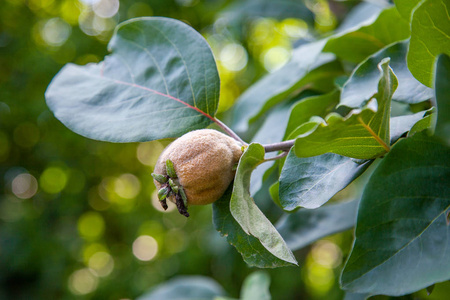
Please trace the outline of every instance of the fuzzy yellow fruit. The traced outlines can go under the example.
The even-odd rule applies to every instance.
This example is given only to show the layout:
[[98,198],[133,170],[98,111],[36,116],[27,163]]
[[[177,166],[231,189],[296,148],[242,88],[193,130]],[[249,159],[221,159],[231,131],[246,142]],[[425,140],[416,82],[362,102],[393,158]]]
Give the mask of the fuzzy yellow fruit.
[[[235,167],[242,155],[241,144],[230,137],[215,130],[207,129],[203,129],[190,132],[177,139],[166,148],[160,156],[155,166],[154,173],[163,175],[169,177],[166,168],[166,163],[168,159],[172,162],[177,178],[172,179],[183,188],[187,198],[187,204],[192,205],[203,205],[213,203],[221,197],[233,179],[235,174]],[[159,190],[162,185],[159,181],[153,180]],[[174,195],[168,197],[173,203],[175,201]]]

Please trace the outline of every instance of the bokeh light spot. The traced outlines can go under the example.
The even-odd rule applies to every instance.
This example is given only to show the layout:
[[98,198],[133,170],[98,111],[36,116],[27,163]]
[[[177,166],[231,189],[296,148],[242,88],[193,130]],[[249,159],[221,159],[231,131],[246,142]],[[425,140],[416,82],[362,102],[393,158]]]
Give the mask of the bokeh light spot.
[[105,224],[103,218],[99,213],[95,212],[87,212],[80,217],[78,221],[78,231],[82,237],[87,239],[92,240],[99,238],[103,233],[105,228]]
[[103,277],[107,276],[113,271],[114,265],[114,261],[110,254],[106,252],[97,252],[90,257],[88,264],[89,268],[95,270],[96,274],[101,277]]
[[93,9],[95,13],[99,16],[103,18],[108,18],[112,17],[118,12],[119,8],[120,5],[118,0],[100,0],[93,5]]
[[61,16],[63,20],[72,25],[77,25],[78,23],[78,19],[80,12],[80,5],[78,1],[76,0],[67,0],[63,1],[60,7],[60,16]]
[[224,67],[231,71],[239,71],[243,69],[247,64],[248,60],[248,56],[246,51],[244,47],[236,43],[231,43],[224,46],[220,53],[219,57],[220,61]]
[[98,277],[89,269],[85,268],[85,269],[78,270],[74,272],[70,275],[68,285],[71,292],[76,295],[83,295],[88,294],[95,291],[98,285]]
[[332,287],[334,283],[335,277],[332,269],[327,268],[316,264],[308,265],[306,282],[311,292],[314,294],[322,296],[326,294]]
[[51,194],[55,194],[61,192],[67,184],[67,174],[61,168],[55,167],[50,167],[46,169],[41,175],[39,181],[41,188],[46,192]]
[[152,195],[151,198],[151,202],[154,208],[159,211],[162,212],[170,212],[176,209],[176,205],[170,201],[166,201],[166,202],[168,206],[167,210],[164,210],[162,207],[160,202],[158,198],[157,191],[155,190]]
[[141,235],[133,242],[132,249],[134,256],[138,259],[142,261],[149,261],[153,259],[156,255],[158,251],[158,244],[156,240],[152,237],[147,235]]
[[167,228],[163,227],[163,225],[161,225],[160,221],[150,220],[152,221],[147,221],[141,224],[139,228],[138,233],[141,237],[141,235],[145,235],[152,236],[158,243],[160,249],[161,247],[161,243],[166,233]]
[[71,26],[61,18],[56,17],[48,20],[41,28],[40,33],[42,38],[48,45],[53,46],[60,46],[66,42],[69,37],[71,33]]
[[119,196],[126,199],[130,199],[134,198],[139,194],[141,189],[141,185],[139,180],[135,175],[131,174],[122,174],[115,180],[114,185],[114,190],[118,196]]
[[106,201],[101,197],[100,196],[97,188],[95,187],[93,187],[89,190],[88,195],[88,202],[91,207],[96,210],[101,211],[107,210],[110,206],[110,203]]
[[89,5],[93,5],[99,2],[101,0],[78,0],[84,3]]
[[250,37],[249,39],[250,43],[259,44],[266,44],[270,43],[273,39],[275,35],[276,22],[274,20],[266,18],[262,18],[255,20],[252,25],[252,28],[250,33]]
[[95,36],[102,40],[107,40],[110,38],[110,34],[113,30],[117,23],[113,18],[103,18],[99,16],[95,13],[89,9],[85,9],[79,16],[79,26],[82,31],[86,34],[90,36]]
[[164,145],[158,141],[154,141],[150,142],[140,143],[137,148],[136,155],[138,159],[143,165],[150,166],[154,166],[160,154],[163,150],[164,149]]
[[[127,196],[127,189],[128,184],[123,182],[117,178],[112,177],[108,177],[103,179],[101,183],[98,187],[98,193],[101,198],[106,202],[110,203],[113,208],[118,211],[123,212],[130,212],[135,206],[136,202],[136,198],[125,198],[118,195],[121,194]],[[135,193],[135,191],[131,191],[130,193]],[[119,194],[115,191],[118,190]]]
[[290,58],[291,54],[289,50],[284,47],[278,46],[269,49],[264,53],[263,54],[263,59],[264,67],[270,72],[272,72],[280,68],[287,63]]
[[89,263],[90,258],[96,253],[99,252],[104,252],[108,253],[108,249],[105,245],[100,243],[94,242],[95,243],[91,243],[84,245],[82,252],[83,261],[87,266]]
[[293,39],[298,39],[304,37],[308,34],[308,26],[306,22],[302,20],[298,19],[289,18],[284,20],[281,23],[281,27],[284,33],[288,36]]
[[311,255],[315,262],[325,267],[334,268],[340,265],[342,261],[342,253],[339,247],[334,243],[326,240],[322,240],[315,243],[311,251]]
[[36,179],[33,175],[27,173],[24,173],[17,175],[13,180],[11,185],[11,189],[14,195],[21,199],[28,199],[34,196],[36,193],[38,189],[38,183]]

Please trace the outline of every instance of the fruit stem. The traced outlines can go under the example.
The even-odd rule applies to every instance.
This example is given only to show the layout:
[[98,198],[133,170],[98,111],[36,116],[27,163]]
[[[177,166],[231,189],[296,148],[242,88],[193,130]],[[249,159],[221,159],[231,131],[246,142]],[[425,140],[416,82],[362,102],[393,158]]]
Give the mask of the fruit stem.
[[234,131],[221,121],[219,119],[215,118],[214,117],[214,122],[220,127],[229,135],[236,140],[246,146],[249,145],[239,137]]
[[[264,145],[263,146],[265,150],[266,154],[267,152],[271,152],[280,151],[287,152],[291,149],[295,142],[295,140],[287,140],[289,141],[284,141],[282,142]],[[248,143],[247,143],[240,138],[234,131],[221,121],[219,119],[215,118],[214,117],[214,122],[220,127],[230,136],[245,146],[248,146]],[[283,156],[269,159],[270,160],[277,159],[287,155],[282,153]]]
[[265,150],[266,154],[267,152],[282,151],[289,151],[293,146],[295,142],[295,140],[287,140],[289,141],[284,141],[282,142],[264,145],[263,146]]
[[264,162],[271,161],[275,160],[280,159],[288,155],[289,151],[284,151],[279,154],[273,157],[271,157],[263,160],[266,161]]

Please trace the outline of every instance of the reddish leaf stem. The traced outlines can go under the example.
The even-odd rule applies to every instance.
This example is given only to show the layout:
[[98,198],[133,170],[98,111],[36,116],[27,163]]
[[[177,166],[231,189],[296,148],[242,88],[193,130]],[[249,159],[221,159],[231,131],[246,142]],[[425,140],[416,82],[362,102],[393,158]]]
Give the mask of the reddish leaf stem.
[[187,103],[187,102],[183,101],[180,99],[167,94],[163,93],[157,91],[137,84],[123,81],[117,80],[114,79],[113,81],[119,84],[127,85],[145,90],[161,96],[169,98],[178,102],[196,111],[209,119],[214,122],[226,132],[230,136],[244,145],[249,145],[244,141],[232,130],[225,124],[218,119],[206,113],[200,109]]
[[214,118],[214,122],[220,127],[229,135],[233,138],[238,141],[244,145],[249,145],[239,137],[234,131],[221,121],[218,119]]

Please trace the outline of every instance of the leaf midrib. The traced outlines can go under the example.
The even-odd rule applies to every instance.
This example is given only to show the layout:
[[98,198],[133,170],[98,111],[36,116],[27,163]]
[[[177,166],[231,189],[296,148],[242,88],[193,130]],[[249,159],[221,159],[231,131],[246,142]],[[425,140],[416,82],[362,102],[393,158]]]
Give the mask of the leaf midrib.
[[120,80],[107,77],[102,74],[100,76],[92,74],[83,70],[82,71],[90,76],[95,77],[101,79],[108,80],[115,83],[124,85],[145,90],[158,95],[174,100],[194,110],[203,115],[209,119],[214,122],[216,122],[215,118],[199,109],[198,107],[190,105],[190,104],[180,99],[164,93],[155,90],[150,88],[145,87],[141,85],[134,83],[127,82]]

